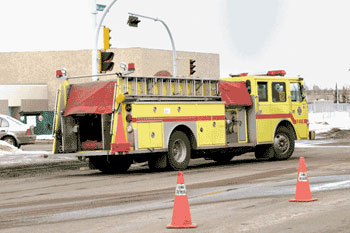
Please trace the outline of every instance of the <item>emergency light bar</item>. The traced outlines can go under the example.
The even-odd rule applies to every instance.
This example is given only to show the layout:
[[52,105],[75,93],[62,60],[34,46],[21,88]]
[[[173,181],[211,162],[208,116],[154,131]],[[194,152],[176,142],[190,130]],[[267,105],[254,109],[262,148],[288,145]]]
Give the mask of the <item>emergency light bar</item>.
[[277,70],[273,71],[268,71],[267,74],[269,76],[285,76],[286,75],[286,71],[284,70]]
[[272,70],[274,71],[269,71],[266,73],[254,73],[250,74],[246,72],[246,73],[233,74],[229,74],[230,77],[244,77],[249,75],[250,76],[284,76],[286,75],[286,71],[284,70]]

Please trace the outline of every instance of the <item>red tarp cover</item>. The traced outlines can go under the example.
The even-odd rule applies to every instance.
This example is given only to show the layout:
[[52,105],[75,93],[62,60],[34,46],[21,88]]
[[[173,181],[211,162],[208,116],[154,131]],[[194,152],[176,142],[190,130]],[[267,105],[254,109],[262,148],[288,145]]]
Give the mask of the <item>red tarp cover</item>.
[[65,111],[64,116],[67,116],[73,114],[89,113],[100,114],[107,114],[112,112],[113,107],[113,103],[114,85],[115,81],[97,81],[89,83],[81,84],[73,84],[71,87],[68,98],[67,106]]
[[252,105],[251,99],[245,84],[245,82],[236,82],[220,81],[219,86],[219,91],[222,98],[222,100],[226,102],[226,106],[232,105],[241,106],[248,106]]

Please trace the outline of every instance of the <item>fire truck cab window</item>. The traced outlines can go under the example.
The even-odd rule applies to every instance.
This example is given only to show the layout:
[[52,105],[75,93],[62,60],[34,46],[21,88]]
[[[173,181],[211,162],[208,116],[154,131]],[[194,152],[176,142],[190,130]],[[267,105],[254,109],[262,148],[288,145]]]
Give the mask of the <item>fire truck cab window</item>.
[[284,82],[273,82],[272,85],[272,98],[273,102],[286,102],[286,86]]
[[302,92],[300,83],[290,83],[291,99],[291,101],[295,101],[294,102],[298,101],[302,101]]
[[259,101],[268,101],[267,88],[267,82],[258,82],[258,93]]

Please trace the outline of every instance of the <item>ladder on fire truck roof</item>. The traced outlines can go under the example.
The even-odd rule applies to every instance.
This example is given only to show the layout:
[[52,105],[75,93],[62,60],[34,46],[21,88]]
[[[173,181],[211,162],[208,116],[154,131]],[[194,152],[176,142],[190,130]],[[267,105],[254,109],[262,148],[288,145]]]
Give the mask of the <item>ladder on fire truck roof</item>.
[[216,100],[220,100],[221,98],[219,94],[218,87],[219,79],[202,78],[186,77],[187,78],[179,77],[144,77],[122,76],[122,82],[120,91],[126,94],[126,98],[131,99],[135,99],[144,101],[157,99],[158,100],[168,101],[175,100],[199,100],[203,101]]

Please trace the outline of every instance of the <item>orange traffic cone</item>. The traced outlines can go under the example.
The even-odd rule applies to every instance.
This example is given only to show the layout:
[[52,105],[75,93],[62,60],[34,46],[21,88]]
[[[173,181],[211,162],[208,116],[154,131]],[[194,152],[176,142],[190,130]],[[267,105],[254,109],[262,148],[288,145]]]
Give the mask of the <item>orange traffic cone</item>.
[[175,193],[175,197],[173,209],[173,213],[172,220],[171,224],[167,225],[167,228],[193,228],[197,227],[197,225],[192,223],[191,217],[188,200],[186,192],[186,188],[184,183],[184,179],[183,172],[178,172],[176,189]]
[[293,202],[309,202],[316,201],[319,199],[312,199],[312,195],[310,190],[310,186],[307,173],[304,157],[300,157],[299,161],[299,165],[297,181],[296,188],[295,199],[291,200],[288,201]]
[[129,151],[130,151],[131,144],[130,142],[126,142],[126,139],[123,124],[121,111],[120,113],[119,111],[117,119],[116,140],[115,138],[116,143],[112,143],[111,146],[112,152]]

